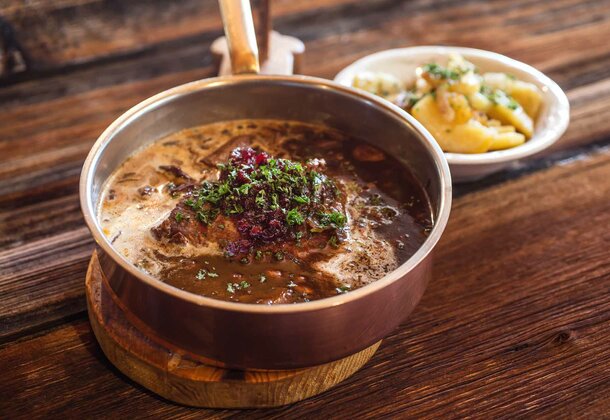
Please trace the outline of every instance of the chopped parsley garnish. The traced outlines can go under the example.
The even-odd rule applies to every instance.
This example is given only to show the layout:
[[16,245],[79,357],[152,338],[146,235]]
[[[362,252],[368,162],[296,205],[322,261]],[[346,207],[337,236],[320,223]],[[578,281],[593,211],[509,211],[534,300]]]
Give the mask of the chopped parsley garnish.
[[437,79],[443,79],[458,80],[460,76],[458,72],[446,68],[435,63],[430,63],[423,66],[422,70]]
[[219,214],[219,210],[217,209],[201,209],[196,212],[196,216],[198,220],[202,223],[206,225],[210,224],[217,216]]
[[336,248],[340,247],[339,246],[339,242],[337,236],[333,235],[329,240],[328,243],[331,247]]
[[175,220],[179,223],[183,221],[185,218],[185,216],[180,212],[176,212],[175,216]]
[[481,91],[489,100],[495,104],[502,105],[512,110],[516,110],[520,107],[519,103],[510,96],[503,91],[499,89],[492,89],[488,87],[481,86]]
[[[328,232],[329,237],[332,229],[343,229],[347,220],[345,214],[337,210],[337,200],[341,192],[335,183],[324,174],[324,161],[312,161],[305,164],[281,158],[276,158],[250,148],[237,148],[232,152],[228,161],[217,166],[220,171],[217,181],[206,180],[202,182],[197,189],[186,192],[184,203],[188,211],[192,210],[195,219],[205,225],[212,225],[217,229],[225,228],[224,219],[214,223],[220,216],[231,218],[240,236],[239,240],[228,243],[225,249],[225,255],[230,258],[239,255],[241,259],[246,254],[254,254],[258,246],[263,246],[290,238],[299,241],[307,230],[304,226],[314,226],[313,232]],[[283,253],[274,253],[275,259],[280,261],[284,258]],[[185,217],[176,215],[178,222]]]
[[337,293],[340,294],[346,293],[351,290],[351,286],[350,286],[346,284],[342,284],[342,285],[336,288]]
[[255,202],[257,205],[258,206],[263,208],[267,206],[266,191],[263,189],[261,189],[257,194],[256,199],[255,197]]
[[244,280],[239,283],[227,283],[227,285],[226,289],[228,293],[234,294],[236,291],[246,289],[250,287],[251,286],[248,282]]
[[346,221],[346,217],[342,212],[334,211],[330,213],[321,213],[319,216],[319,224],[325,227],[330,226],[334,228],[341,228],[345,226]]
[[286,216],[286,220],[289,225],[299,225],[303,224],[304,220],[305,220],[303,215],[295,208],[294,208],[287,212]]
[[199,280],[203,280],[206,279],[206,276],[210,278],[214,278],[219,277],[218,273],[217,273],[203,269],[200,269],[197,273],[195,277]]
[[482,84],[479,89],[479,92],[484,95],[488,97],[489,97],[493,94],[493,90],[490,86],[483,84]]
[[370,196],[368,200],[369,204],[373,206],[381,206],[383,203],[384,205],[383,198],[378,194],[374,194]]

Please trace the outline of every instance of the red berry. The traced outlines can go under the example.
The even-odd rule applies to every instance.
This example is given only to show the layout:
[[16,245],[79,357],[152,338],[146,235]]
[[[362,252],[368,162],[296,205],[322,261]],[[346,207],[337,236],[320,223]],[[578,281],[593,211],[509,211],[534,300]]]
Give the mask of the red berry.
[[250,235],[255,236],[259,235],[261,234],[263,230],[261,226],[257,225],[255,226],[253,226],[250,230]]
[[268,156],[266,153],[262,152],[257,155],[255,161],[256,165],[258,165],[258,166],[267,164]]
[[250,180],[249,178],[243,170],[239,170],[237,174],[236,181],[240,184],[244,184],[250,182]]

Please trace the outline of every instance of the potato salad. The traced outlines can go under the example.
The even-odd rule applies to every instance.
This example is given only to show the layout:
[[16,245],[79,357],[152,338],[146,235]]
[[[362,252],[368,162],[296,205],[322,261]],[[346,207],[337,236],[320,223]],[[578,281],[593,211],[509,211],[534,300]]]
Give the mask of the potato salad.
[[472,64],[459,55],[450,55],[446,67],[432,62],[417,68],[415,82],[408,86],[393,75],[376,72],[362,72],[353,79],[353,86],[381,96],[408,111],[427,128],[445,152],[460,153],[480,153],[511,148],[522,144],[532,136],[534,129],[534,124],[542,102],[542,94],[538,87],[533,84],[518,80],[514,76],[504,73],[482,73]]

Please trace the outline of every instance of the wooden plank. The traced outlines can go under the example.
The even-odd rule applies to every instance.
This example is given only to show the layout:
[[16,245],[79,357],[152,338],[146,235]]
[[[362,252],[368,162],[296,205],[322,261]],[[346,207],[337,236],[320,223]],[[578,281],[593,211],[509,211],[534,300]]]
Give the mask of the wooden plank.
[[[352,11],[347,16],[322,13],[314,15],[298,14],[277,23],[280,29],[308,39],[305,73],[331,78],[339,69],[360,56],[380,49],[417,44],[453,44],[492,49],[512,55],[545,70],[553,77],[557,77],[564,88],[570,88],[590,82],[585,76],[601,78],[608,75],[608,52],[605,44],[583,51],[580,45],[588,43],[592,33],[603,39],[610,34],[607,22],[593,22],[585,26],[572,26],[566,18],[571,11],[567,4],[562,16],[557,16],[556,31],[550,34],[529,34],[526,20],[523,26],[513,24],[514,30],[498,33],[495,28],[505,23],[497,18],[508,5],[497,1],[498,7],[482,6],[473,2],[458,8],[452,3],[437,10],[422,0],[379,10],[372,8]],[[145,54],[123,59],[119,62],[113,61],[39,80],[22,82],[0,90],[0,101],[8,105],[52,99],[104,86],[155,77],[164,74],[190,70],[211,65],[212,59],[208,51],[210,39],[185,41],[184,45],[159,45]],[[537,43],[538,37],[550,45],[548,55],[527,53],[526,44]],[[541,10],[526,6],[517,9],[526,17]],[[597,3],[601,12],[610,12],[610,1]],[[544,63],[550,59],[563,59],[550,67]],[[567,37],[575,41],[566,47],[563,41]],[[439,29],[434,31],[422,30],[428,25]],[[487,45],[488,39],[494,39],[495,45]],[[566,80],[563,76],[565,72],[573,76]],[[563,53],[556,53],[556,48],[563,48]],[[467,14],[459,13],[465,7]],[[578,0],[563,0],[574,3]],[[485,25],[476,25],[481,20]]]
[[610,223],[610,152],[606,151],[591,159],[557,167],[490,189],[456,199],[449,225],[438,249],[434,278],[416,312],[382,346],[370,363],[353,377],[331,391],[307,401],[280,409],[243,412],[196,410],[169,404],[135,386],[108,365],[95,343],[86,320],[74,321],[44,335],[6,345],[0,351],[0,365],[14,367],[3,371],[0,392],[3,397],[2,414],[82,416],[175,416],[217,418],[237,415],[252,418],[289,418],[336,416],[379,416],[434,418],[474,416],[491,418],[553,415],[589,418],[607,414],[610,404],[606,397],[610,391],[610,336],[606,333],[610,315],[610,235],[606,228]]
[[[535,65],[539,58],[563,60],[571,54],[578,56],[583,54],[578,37],[567,36],[571,43],[554,43],[554,39],[567,30],[582,32],[589,38],[603,39],[595,27],[610,10],[610,2],[566,0],[554,3],[548,18],[540,23],[535,22],[552,3],[522,0],[517,2],[504,1],[491,3],[446,1],[442,3],[419,0],[406,3],[393,0],[381,0],[366,2],[318,0],[311,2],[295,2],[281,1],[274,3],[276,25],[281,31],[301,37],[308,41],[333,35],[339,36],[374,28],[386,33],[377,49],[394,45],[430,44],[434,43],[467,45],[500,51],[527,58]],[[58,69],[73,62],[93,62],[107,61],[111,57],[127,57],[136,54],[152,54],[163,60],[168,53],[197,45],[207,46],[211,40],[219,34],[220,27],[215,2],[197,2],[182,0],[167,10],[158,10],[165,4],[157,0],[152,2],[135,1],[118,8],[99,1],[87,2],[82,7],[63,1],[56,7],[49,5],[23,8],[20,13],[8,14],[9,20],[14,15],[23,28],[23,43],[34,43],[28,56],[51,55],[55,58],[31,58],[33,67]],[[77,50],[71,52],[68,47],[50,50],[56,37],[56,43],[66,43]],[[158,28],[154,31],[141,29],[147,26]],[[590,53],[597,51],[589,45]],[[498,32],[497,27],[508,28]],[[435,31],[424,29],[433,26]]]
[[[118,2],[99,0],[86,0],[42,1],[32,2],[21,0],[0,6],[0,17],[10,26],[16,40],[28,62],[28,72],[38,72],[58,69],[62,67],[132,54],[152,49],[163,44],[180,44],[194,39],[209,38],[220,34],[222,25],[216,0],[180,0],[169,3],[163,0]],[[274,3],[274,15],[278,17],[313,12],[322,13],[327,9],[333,10],[354,0],[318,0],[303,2],[281,0]]]
[[[360,56],[380,49],[417,44],[453,44],[493,49],[514,56],[540,68],[559,80],[563,88],[572,88],[608,76],[608,52],[605,43],[597,43],[597,47],[583,51],[579,46],[588,43],[593,33],[603,40],[609,33],[608,23],[595,21],[583,27],[570,25],[565,16],[559,16],[555,33],[531,35],[525,21],[523,26],[514,25],[514,31],[497,32],[494,28],[504,23],[493,17],[501,13],[506,4],[499,2],[498,8],[481,7],[475,2],[466,4],[468,14],[462,18],[455,7],[426,10],[420,2],[409,2],[409,8],[394,7],[363,18],[361,13],[338,18],[339,24],[334,24],[327,14],[316,15],[308,20],[299,15],[283,24],[279,24],[280,28],[308,39],[308,47],[306,73],[331,78],[339,69]],[[42,99],[51,99],[89,89],[153,77],[168,73],[184,71],[211,64],[211,58],[208,52],[209,40],[191,42],[181,46],[159,46],[150,53],[117,62],[101,63],[99,68],[86,68],[80,71],[35,82],[24,82],[0,90],[0,100],[6,104],[30,102]],[[531,43],[549,45],[548,51],[543,49],[534,55],[525,47]],[[610,1],[597,3],[601,13],[610,11]],[[420,29],[433,24],[438,31],[425,31]],[[539,12],[538,8],[524,9],[530,13]],[[491,47],[485,43],[491,38],[496,43]],[[564,46],[565,37],[575,41]],[[480,20],[486,23],[482,26],[474,26]],[[551,58],[554,62],[552,66],[546,64]],[[564,15],[572,11],[566,6]],[[350,33],[352,27],[359,29]],[[564,49],[558,54],[555,49]]]

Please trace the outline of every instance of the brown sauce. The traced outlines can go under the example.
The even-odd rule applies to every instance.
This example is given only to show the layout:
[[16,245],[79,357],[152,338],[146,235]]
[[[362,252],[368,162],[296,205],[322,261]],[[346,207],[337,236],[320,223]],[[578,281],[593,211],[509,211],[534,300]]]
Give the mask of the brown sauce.
[[[364,142],[328,128],[300,123],[266,120],[251,120],[217,123],[185,130],[156,141],[128,158],[106,184],[99,214],[104,231],[118,251],[140,269],[177,288],[212,298],[247,303],[271,304],[303,302],[337,295],[357,288],[379,279],[407,260],[424,242],[432,226],[430,204],[423,190],[408,170],[392,157]],[[231,163],[231,152],[247,149],[279,161],[285,159],[303,166],[305,177],[316,171],[327,179],[334,193],[323,192],[319,209],[299,203],[299,211],[310,218],[296,226],[282,221],[289,207],[274,210],[284,225],[282,234],[260,241],[244,236],[243,221],[258,217],[256,209],[235,214],[221,213],[204,223],[193,204],[203,184],[217,185],[226,175],[216,165]],[[319,232],[312,228],[323,214],[345,214],[345,223]]]

